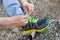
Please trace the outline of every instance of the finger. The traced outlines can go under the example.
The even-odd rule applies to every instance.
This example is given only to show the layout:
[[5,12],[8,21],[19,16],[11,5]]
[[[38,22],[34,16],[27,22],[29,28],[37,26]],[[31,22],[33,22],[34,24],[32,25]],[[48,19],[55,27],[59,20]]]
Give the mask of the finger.
[[27,15],[28,13],[28,9],[26,7],[25,11]]
[[34,8],[33,7],[32,5],[30,8],[29,6],[29,10],[30,14],[32,13]]
[[27,5],[24,9],[26,13],[26,15],[29,15],[29,7]]
[[27,21],[23,21],[23,24],[27,24],[29,22]]
[[28,7],[29,16],[30,15],[31,15],[32,8],[30,7]]
[[25,8],[25,10],[26,14],[24,15],[29,16],[28,12],[29,14],[28,9],[29,8]]
[[14,18],[18,18],[15,20],[20,20],[25,18],[29,18],[25,15],[19,15]]
[[23,15],[22,17],[21,15],[22,19],[27,19],[29,17],[27,15]]
[[27,19],[23,19],[22,22],[27,22],[28,20]]
[[24,22],[24,24],[27,24],[29,22]]
[[27,7],[24,7],[24,11],[25,11],[27,15],[28,11]]
[[34,5],[33,4],[29,4],[32,6],[29,6],[29,13],[31,14],[34,10]]

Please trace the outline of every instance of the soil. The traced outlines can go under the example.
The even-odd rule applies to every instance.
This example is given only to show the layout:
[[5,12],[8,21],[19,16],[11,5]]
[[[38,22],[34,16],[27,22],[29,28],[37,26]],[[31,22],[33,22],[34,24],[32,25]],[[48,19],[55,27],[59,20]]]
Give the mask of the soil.
[[[35,17],[36,18],[44,18],[48,17],[48,18],[56,20],[60,20],[60,0],[28,0],[29,2],[34,4],[35,8],[35,9],[31,16]],[[17,30],[22,28],[11,27],[7,26],[9,27],[0,27],[0,40],[25,40],[23,39],[28,40],[29,38],[27,36],[28,39],[24,38],[26,37],[21,37],[24,36],[22,34],[22,32],[23,31]],[[36,36],[36,39],[31,39],[34,40],[60,40],[60,26],[55,27],[55,25],[53,23],[48,29],[41,33],[40,34],[37,38]],[[5,15],[6,15],[4,11],[3,10],[5,9],[0,8],[0,15],[1,17],[5,17]]]

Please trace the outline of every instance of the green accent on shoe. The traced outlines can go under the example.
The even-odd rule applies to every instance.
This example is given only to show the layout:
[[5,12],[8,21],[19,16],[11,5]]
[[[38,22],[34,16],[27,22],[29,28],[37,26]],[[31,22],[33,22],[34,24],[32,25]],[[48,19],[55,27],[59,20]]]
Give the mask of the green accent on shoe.
[[32,33],[33,31],[38,32],[42,32],[48,28],[51,23],[51,21],[49,21],[49,24],[45,27],[39,30],[35,29],[32,29],[22,32],[27,35],[28,34]]
[[31,23],[36,23],[39,19],[34,18],[30,17],[29,16],[28,22]]

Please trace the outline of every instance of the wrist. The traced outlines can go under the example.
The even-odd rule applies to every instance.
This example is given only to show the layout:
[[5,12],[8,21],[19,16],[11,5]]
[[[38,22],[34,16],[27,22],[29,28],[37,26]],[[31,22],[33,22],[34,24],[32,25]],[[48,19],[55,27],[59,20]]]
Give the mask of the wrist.
[[10,21],[13,23],[15,23],[15,21],[17,18],[17,16],[14,16],[10,18]]
[[11,20],[13,20],[12,17],[7,17],[6,21],[7,20],[8,21],[8,25],[10,25],[13,26],[11,25],[13,21]]
[[14,22],[13,20],[15,19],[13,17],[9,17],[8,19],[7,17],[7,22],[8,20],[10,24],[8,24],[12,26]]

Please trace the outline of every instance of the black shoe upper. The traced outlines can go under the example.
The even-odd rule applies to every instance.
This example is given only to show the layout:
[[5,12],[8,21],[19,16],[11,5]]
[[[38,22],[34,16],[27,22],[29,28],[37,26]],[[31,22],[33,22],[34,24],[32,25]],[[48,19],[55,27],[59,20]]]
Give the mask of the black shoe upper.
[[45,19],[47,18],[39,20],[35,23],[27,23],[26,27],[25,25],[25,30],[34,29],[38,29],[38,30],[43,28],[47,26],[49,23],[50,19]]

